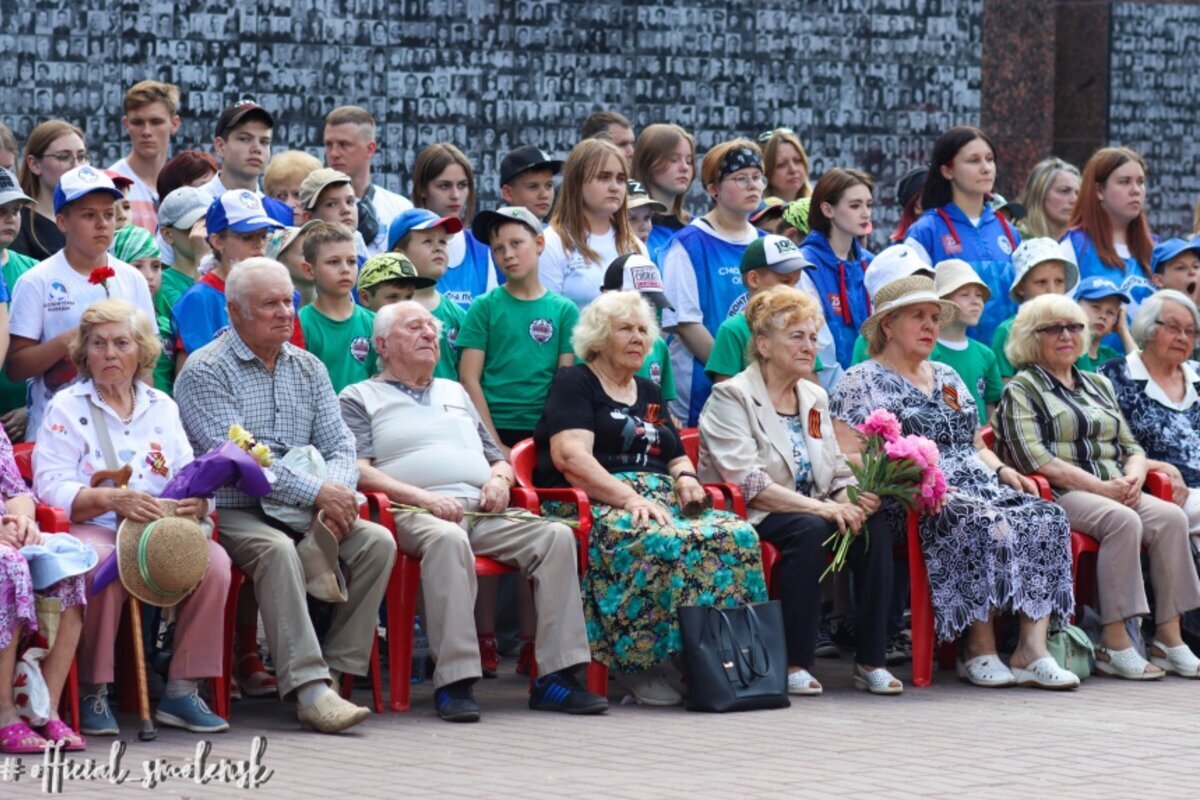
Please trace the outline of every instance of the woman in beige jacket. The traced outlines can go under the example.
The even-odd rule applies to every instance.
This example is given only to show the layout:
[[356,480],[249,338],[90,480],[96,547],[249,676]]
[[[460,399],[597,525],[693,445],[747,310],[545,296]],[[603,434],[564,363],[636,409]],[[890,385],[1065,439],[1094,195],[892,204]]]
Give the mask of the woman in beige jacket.
[[783,609],[789,655],[789,693],[818,695],[823,689],[807,668],[812,665],[820,611],[819,581],[828,561],[823,543],[836,531],[853,531],[860,535],[849,551],[849,563],[854,572],[858,614],[855,686],[877,694],[901,693],[903,685],[885,669],[886,622],[893,581],[892,545],[895,534],[883,515],[872,516],[881,502],[874,494],[861,494],[858,505],[848,502],[846,488],[855,481],[839,449],[825,391],[811,380],[822,318],[819,306],[805,293],[782,285],[754,297],[745,312],[752,335],[750,350],[751,364],[742,373],[716,386],[700,417],[701,449],[699,470],[703,480],[738,484],[746,499],[749,519],[762,539],[777,545],[782,555],[775,577]]

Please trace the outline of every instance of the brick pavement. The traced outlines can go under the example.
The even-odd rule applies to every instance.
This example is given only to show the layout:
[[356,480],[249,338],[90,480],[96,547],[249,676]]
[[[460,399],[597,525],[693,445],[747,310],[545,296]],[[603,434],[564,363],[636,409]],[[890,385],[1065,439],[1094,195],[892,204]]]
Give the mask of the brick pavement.
[[[266,785],[253,791],[171,780],[154,789],[80,781],[66,784],[64,798],[387,798],[677,798],[681,797],[804,798],[1002,798],[1193,797],[1200,793],[1200,749],[1195,738],[1200,683],[1174,678],[1146,685],[1093,677],[1077,692],[1062,694],[1019,689],[982,690],[957,682],[950,673],[936,673],[934,686],[892,698],[868,696],[851,688],[848,658],[817,664],[827,690],[822,698],[797,698],[790,709],[719,716],[617,705],[619,688],[613,687],[614,707],[602,718],[573,718],[525,709],[525,683],[507,671],[499,680],[484,682],[476,693],[486,713],[480,725],[454,725],[438,720],[432,710],[429,683],[415,687],[413,711],[373,717],[354,734],[332,737],[301,732],[281,705],[259,700],[234,704],[234,731],[213,737],[215,758],[249,758],[251,737],[265,734],[269,744],[262,762],[275,773]],[[163,758],[177,764],[191,757],[198,736],[165,729],[154,744],[131,742],[123,764],[139,774],[141,759]],[[44,796],[26,776],[19,784],[0,783],[0,798]],[[106,758],[109,741],[97,738],[88,754]],[[132,735],[136,721],[122,716],[123,728]],[[908,683],[907,668],[896,673]]]

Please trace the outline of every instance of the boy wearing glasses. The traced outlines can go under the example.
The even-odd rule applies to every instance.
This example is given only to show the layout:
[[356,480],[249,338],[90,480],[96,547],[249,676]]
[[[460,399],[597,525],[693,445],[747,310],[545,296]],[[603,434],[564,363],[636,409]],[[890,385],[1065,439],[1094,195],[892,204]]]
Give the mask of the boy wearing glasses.
[[171,136],[178,131],[181,121],[176,112],[180,102],[180,90],[176,85],[146,79],[134,85],[125,93],[123,125],[130,138],[132,147],[128,155],[114,163],[110,168],[132,181],[127,196],[130,206],[132,223],[153,233],[158,227],[156,210],[159,200],[156,188],[158,175],[168,158]]

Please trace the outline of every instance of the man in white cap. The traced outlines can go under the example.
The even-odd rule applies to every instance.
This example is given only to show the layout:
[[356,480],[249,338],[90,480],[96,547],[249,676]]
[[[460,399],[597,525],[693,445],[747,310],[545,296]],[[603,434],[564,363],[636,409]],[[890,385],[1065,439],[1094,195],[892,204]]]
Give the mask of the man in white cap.
[[10,380],[33,379],[26,439],[35,434],[47,401],[64,385],[74,379],[76,371],[67,353],[83,311],[93,303],[111,296],[129,301],[151,320],[156,319],[148,283],[137,270],[109,254],[115,230],[115,203],[124,196],[103,171],[84,164],[63,174],[53,196],[56,224],[66,237],[65,247],[21,276],[14,287],[10,328],[12,339],[6,366]]

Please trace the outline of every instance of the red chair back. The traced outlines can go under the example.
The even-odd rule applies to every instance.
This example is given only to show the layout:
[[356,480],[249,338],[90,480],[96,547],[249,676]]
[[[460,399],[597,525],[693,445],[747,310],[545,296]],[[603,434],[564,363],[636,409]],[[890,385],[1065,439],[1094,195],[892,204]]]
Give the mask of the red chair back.
[[698,466],[699,460],[699,451],[700,441],[699,430],[696,428],[684,428],[679,431],[680,438],[686,454],[694,466]]
[[991,425],[984,425],[980,430],[981,435],[984,446],[994,450],[995,444],[995,432]]
[[33,477],[32,457],[35,443],[31,442],[24,442],[13,445],[15,461],[21,476],[27,483],[32,483]]
[[518,485],[525,488],[534,488],[532,473],[537,461],[537,455],[534,440],[530,438],[519,442],[510,450],[510,460]]

